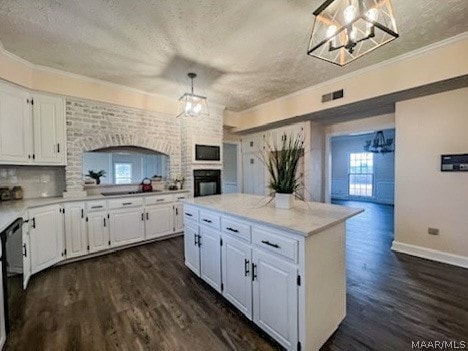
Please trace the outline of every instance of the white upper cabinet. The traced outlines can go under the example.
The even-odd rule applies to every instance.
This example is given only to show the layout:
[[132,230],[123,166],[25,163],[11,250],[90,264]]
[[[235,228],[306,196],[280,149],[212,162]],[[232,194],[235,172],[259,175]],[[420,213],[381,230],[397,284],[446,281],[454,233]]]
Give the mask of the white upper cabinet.
[[33,274],[53,265],[64,259],[64,247],[63,236],[64,232],[63,225],[63,216],[58,205],[52,205],[33,209],[29,211],[30,230],[31,272]]
[[0,164],[26,164],[30,162],[33,154],[32,147],[31,107],[29,93],[24,90],[7,85],[1,84],[0,87]]
[[64,98],[35,93],[32,96],[28,90],[0,82],[0,164],[55,165],[66,165],[66,142],[65,109]]
[[36,94],[33,97],[33,117],[34,145],[35,163],[48,165],[53,164],[66,165],[65,120],[65,113],[64,102],[62,98]]
[[72,202],[64,205],[65,215],[65,235],[67,258],[79,257],[87,253],[88,249],[88,243],[86,229],[86,224],[84,216],[84,202]]

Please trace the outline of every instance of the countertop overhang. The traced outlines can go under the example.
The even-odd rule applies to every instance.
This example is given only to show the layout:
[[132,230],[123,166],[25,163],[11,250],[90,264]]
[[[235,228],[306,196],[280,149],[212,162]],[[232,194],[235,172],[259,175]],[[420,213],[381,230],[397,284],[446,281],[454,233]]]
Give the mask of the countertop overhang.
[[204,209],[216,211],[223,214],[255,222],[259,224],[267,225],[275,227],[281,230],[286,230],[305,237],[317,233],[342,222],[364,211],[363,209],[315,202],[307,202],[296,200],[293,208],[288,210],[275,208],[274,199],[270,197],[260,196],[245,194],[224,194],[186,199],[181,200],[186,204],[198,206]]

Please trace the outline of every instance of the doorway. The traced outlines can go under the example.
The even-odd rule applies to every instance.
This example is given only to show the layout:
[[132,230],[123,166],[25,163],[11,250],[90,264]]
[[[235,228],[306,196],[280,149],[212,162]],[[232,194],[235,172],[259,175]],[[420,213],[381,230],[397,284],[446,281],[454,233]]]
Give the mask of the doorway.
[[[330,197],[331,201],[352,201],[369,202],[386,205],[394,205],[394,152],[374,152],[371,150],[366,150],[365,146],[375,138],[375,132],[366,132],[364,133],[356,133],[331,137],[330,142],[331,159],[330,164],[331,168],[330,177]],[[392,140],[392,145],[395,138],[395,129],[385,129],[383,134],[387,140]]]
[[222,193],[240,193],[242,188],[241,179],[241,171],[240,158],[241,160],[240,151],[240,144],[237,142],[223,142],[223,161],[222,184]]

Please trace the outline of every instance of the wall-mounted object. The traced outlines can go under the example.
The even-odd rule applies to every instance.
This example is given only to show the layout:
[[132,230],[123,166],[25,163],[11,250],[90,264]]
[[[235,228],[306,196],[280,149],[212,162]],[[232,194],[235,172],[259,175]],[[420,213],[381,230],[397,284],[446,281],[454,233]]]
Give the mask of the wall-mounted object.
[[441,155],[441,171],[444,172],[468,172],[468,154],[451,154],[447,155]]

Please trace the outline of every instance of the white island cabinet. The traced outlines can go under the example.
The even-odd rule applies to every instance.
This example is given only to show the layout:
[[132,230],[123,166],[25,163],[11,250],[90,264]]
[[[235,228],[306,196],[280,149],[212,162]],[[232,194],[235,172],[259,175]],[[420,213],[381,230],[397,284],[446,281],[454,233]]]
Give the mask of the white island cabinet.
[[244,194],[225,194],[184,200],[185,240],[185,263],[191,270],[219,292],[245,315],[288,350],[318,350],[339,326],[346,313],[345,225],[345,221],[363,210],[318,203],[296,203],[295,208],[290,210],[277,210],[267,197]]

